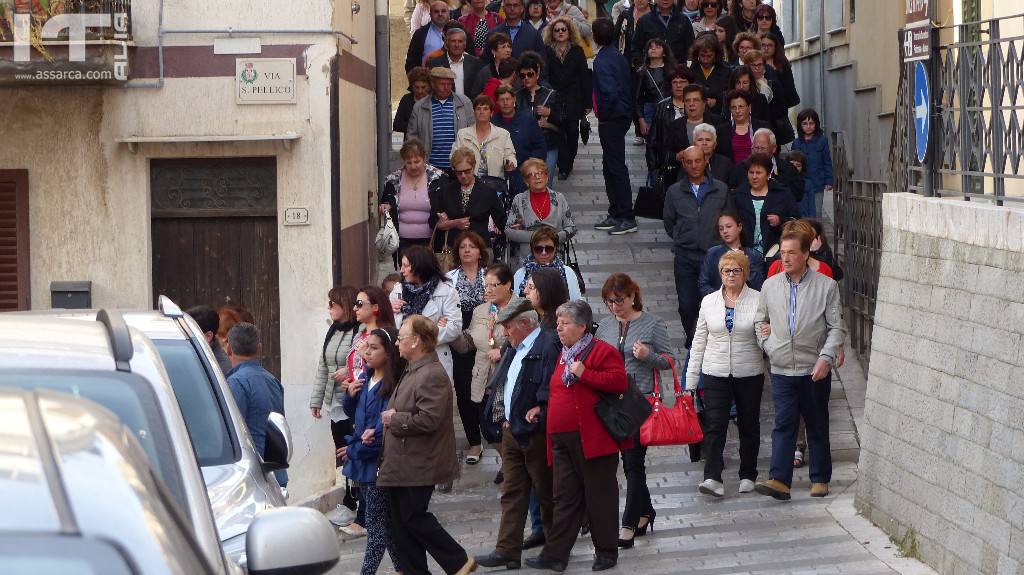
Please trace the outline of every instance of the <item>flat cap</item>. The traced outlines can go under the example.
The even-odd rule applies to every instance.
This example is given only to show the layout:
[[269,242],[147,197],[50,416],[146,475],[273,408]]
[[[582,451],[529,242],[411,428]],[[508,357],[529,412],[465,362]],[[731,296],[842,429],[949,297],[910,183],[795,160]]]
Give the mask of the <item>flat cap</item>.
[[512,298],[509,302],[499,313],[496,318],[496,323],[502,324],[511,320],[523,313],[535,310],[529,299],[517,296]]
[[449,68],[441,66],[437,66],[430,70],[430,76],[433,78],[443,78],[450,79],[454,80],[456,77],[455,73]]

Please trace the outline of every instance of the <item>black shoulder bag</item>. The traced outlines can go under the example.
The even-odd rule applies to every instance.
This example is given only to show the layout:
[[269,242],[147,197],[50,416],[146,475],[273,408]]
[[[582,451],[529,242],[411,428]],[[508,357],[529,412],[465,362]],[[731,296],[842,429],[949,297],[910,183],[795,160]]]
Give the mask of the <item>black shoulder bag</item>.
[[[594,409],[597,416],[613,439],[620,443],[635,436],[644,422],[652,412],[652,406],[638,389],[632,379],[629,377],[627,388],[624,393],[614,394],[601,394],[600,398],[595,404]],[[594,348],[594,341],[582,351],[578,360],[582,362]]]

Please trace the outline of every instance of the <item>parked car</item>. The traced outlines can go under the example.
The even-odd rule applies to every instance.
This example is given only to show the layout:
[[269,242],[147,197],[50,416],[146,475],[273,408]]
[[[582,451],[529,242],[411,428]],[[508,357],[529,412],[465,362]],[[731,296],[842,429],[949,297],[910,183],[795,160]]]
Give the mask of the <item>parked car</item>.
[[[96,321],[77,321],[41,313],[0,314],[0,386],[57,390],[92,400],[112,411],[132,432],[171,498],[181,509],[203,557],[215,574],[240,572],[239,567],[222,548],[203,477],[197,464],[199,449],[193,446],[178,398],[155,346],[141,331],[129,327],[118,313],[96,312]],[[299,508],[267,509],[249,523],[245,539],[249,573],[257,573],[270,569],[307,569],[311,573],[323,573],[338,561],[337,538],[331,525],[315,510]],[[265,469],[285,467],[290,454],[290,439],[280,420],[272,423]],[[275,543],[258,547],[268,531],[275,537]],[[106,508],[116,507],[116,501],[105,501]],[[225,401],[229,414],[234,402]]]
[[[140,331],[152,341],[165,367],[192,441],[205,483],[222,546],[232,561],[244,567],[246,563],[245,542],[248,527],[258,513],[270,508],[287,505],[272,471],[281,468],[287,461],[265,461],[257,452],[243,418],[234,401],[226,380],[200,327],[167,296],[159,296],[157,311],[125,311],[121,313],[127,325]],[[96,316],[96,310],[59,310],[51,313],[57,317],[93,321]],[[272,424],[284,435],[289,446],[291,442],[285,419],[279,416]]]

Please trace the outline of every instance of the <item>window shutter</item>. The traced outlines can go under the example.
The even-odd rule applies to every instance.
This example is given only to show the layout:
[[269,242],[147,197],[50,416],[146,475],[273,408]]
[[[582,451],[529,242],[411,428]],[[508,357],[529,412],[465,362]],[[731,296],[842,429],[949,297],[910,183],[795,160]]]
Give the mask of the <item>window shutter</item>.
[[0,311],[28,310],[30,305],[28,214],[28,175],[26,170],[0,170]]

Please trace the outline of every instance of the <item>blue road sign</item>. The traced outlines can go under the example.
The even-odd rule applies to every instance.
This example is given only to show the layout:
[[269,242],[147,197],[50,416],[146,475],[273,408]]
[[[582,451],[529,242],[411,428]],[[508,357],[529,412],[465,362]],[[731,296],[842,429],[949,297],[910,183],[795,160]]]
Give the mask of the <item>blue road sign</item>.
[[924,162],[928,146],[930,119],[930,93],[926,70],[923,62],[918,61],[915,66],[914,101],[913,118],[916,134],[916,151],[919,162]]

